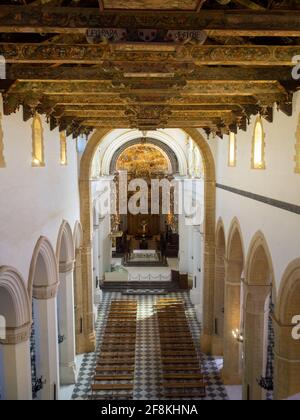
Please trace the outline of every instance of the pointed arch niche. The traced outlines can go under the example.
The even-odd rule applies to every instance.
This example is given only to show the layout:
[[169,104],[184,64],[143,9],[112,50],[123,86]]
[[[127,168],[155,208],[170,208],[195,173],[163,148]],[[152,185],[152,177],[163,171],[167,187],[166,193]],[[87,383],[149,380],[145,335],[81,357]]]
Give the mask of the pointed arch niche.
[[2,266],[0,269],[0,367],[0,399],[11,400],[31,400],[31,394],[30,341],[29,343],[31,320],[30,308],[28,295],[23,280],[18,272],[13,267]]
[[275,328],[275,353],[274,394],[274,400],[281,400],[295,395],[300,393],[300,341],[293,338],[293,318],[300,315],[300,259],[297,259],[290,263],[285,272],[282,279],[278,297],[274,320]]
[[244,250],[242,233],[239,222],[236,218],[232,221],[229,233],[227,245],[225,291],[225,313],[224,342],[224,366],[222,375],[224,383],[228,385],[237,385],[241,384],[242,372],[242,345],[235,337],[235,335],[243,332],[242,308],[243,300],[242,286],[244,265]]
[[73,278],[74,272],[75,250],[72,231],[67,221],[63,221],[60,228],[57,241],[56,252],[56,258],[58,263],[59,273],[59,284],[57,300],[58,320],[59,353],[60,373],[60,382],[62,385],[75,384],[77,376],[75,342],[74,287]]
[[32,378],[33,382],[38,378],[42,378],[44,383],[42,390],[36,395],[37,399],[46,400],[54,400],[58,399],[59,382],[58,357],[58,340],[57,317],[57,306],[56,299],[59,281],[58,276],[57,264],[55,254],[50,241],[45,237],[40,237],[35,247],[31,262],[28,289],[29,296],[32,303],[33,326],[32,331],[32,358],[34,361],[32,368]]
[[244,359],[243,382],[243,400],[266,400],[266,392],[262,389],[258,383],[258,379],[266,376],[266,371],[268,354],[269,332],[270,304],[271,298],[274,303],[277,295],[274,284],[274,277],[273,264],[267,243],[262,232],[259,232],[253,237],[248,254],[246,268],[246,272],[244,288]]

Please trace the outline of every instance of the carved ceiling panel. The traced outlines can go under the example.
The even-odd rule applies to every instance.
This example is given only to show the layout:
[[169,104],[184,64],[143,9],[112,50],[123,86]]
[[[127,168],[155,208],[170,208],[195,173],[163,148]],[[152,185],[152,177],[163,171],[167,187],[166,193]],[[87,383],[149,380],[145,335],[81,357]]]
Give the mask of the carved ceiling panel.
[[36,112],[47,115],[51,130],[58,127],[70,134],[89,133],[94,127],[155,129],[159,128],[198,127],[220,135],[240,129],[246,130],[250,117],[259,113],[269,121],[273,120],[274,102],[282,112],[291,115],[293,94],[300,86],[300,80],[292,77],[293,57],[300,56],[300,12],[294,0],[232,0],[225,5],[216,0],[80,0],[76,1],[60,0],[7,1],[0,4],[0,54],[6,59],[6,80],[0,80],[0,91],[3,95],[4,114],[8,115],[22,108],[24,120],[29,120]]
[[148,9],[163,10],[195,10],[199,4],[199,0],[103,0],[104,9],[129,9],[144,10]]

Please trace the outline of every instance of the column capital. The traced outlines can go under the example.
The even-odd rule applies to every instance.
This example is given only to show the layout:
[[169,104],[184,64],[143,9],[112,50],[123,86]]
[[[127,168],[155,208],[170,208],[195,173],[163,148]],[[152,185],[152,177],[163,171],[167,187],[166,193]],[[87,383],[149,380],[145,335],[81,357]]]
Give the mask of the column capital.
[[74,269],[75,260],[71,260],[73,261],[65,262],[60,262],[59,265],[59,273],[67,273],[73,271]]
[[6,330],[6,337],[4,340],[0,340],[0,343],[4,345],[14,345],[19,344],[28,340],[29,340],[31,333],[31,325],[30,323],[26,323],[26,324],[20,327],[15,328],[11,328],[7,327]]
[[55,298],[57,294],[59,285],[59,282],[58,282],[51,285],[35,286],[33,288],[33,298],[38,299],[45,300]]

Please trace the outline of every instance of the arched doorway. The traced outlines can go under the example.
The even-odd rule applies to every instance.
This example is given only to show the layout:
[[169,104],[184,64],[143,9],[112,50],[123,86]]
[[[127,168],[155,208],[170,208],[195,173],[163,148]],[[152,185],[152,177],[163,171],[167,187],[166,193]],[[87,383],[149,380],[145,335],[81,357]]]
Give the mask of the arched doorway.
[[[214,316],[213,312],[214,294],[215,258],[215,196],[216,192],[215,177],[215,168],[214,159],[210,148],[207,142],[197,129],[192,128],[184,130],[195,142],[199,148],[203,159],[205,179],[204,194],[205,203],[204,222],[204,263],[203,312],[204,316],[203,321],[203,333],[201,343],[203,351],[209,353],[212,351],[212,340],[214,329]],[[95,350],[95,339],[93,315],[92,270],[91,242],[93,227],[92,198],[90,180],[92,163],[93,157],[99,145],[103,140],[112,130],[102,130],[97,130],[89,140],[81,160],[79,185],[80,191],[80,197],[81,221],[83,229],[82,270],[82,274],[85,281],[83,300],[83,311],[84,315],[83,326],[85,344],[84,348],[87,352]]]
[[29,299],[23,280],[18,272],[14,268],[3,266],[0,269],[0,400],[31,400],[32,395],[31,386],[30,361],[30,344],[29,342],[31,321]]
[[243,331],[243,323],[241,318],[242,308],[242,278],[244,266],[244,256],[242,236],[240,226],[236,218],[231,225],[228,239],[226,268],[225,291],[225,317],[224,340],[224,355],[223,380],[226,385],[236,385],[241,384],[241,371],[242,343],[239,339]]
[[75,250],[71,228],[67,222],[63,221],[59,231],[56,250],[56,254],[59,270],[59,286],[57,299],[58,321],[59,360],[60,370],[60,383],[64,385],[73,384],[76,382],[77,372],[76,366],[75,337],[74,307],[74,288],[73,279],[75,255]]
[[75,329],[75,338],[76,354],[81,354],[81,342],[83,329],[82,326],[83,315],[82,290],[82,276],[81,257],[83,238],[83,233],[81,223],[77,221],[75,224],[73,236],[74,240],[75,250],[74,278],[74,307]]
[[300,259],[297,259],[288,266],[283,276],[282,280],[274,319],[275,329],[275,354],[274,393],[274,399],[281,400],[295,395],[300,393],[300,342],[298,336],[294,330],[295,326],[295,316],[299,324],[300,314]]
[[33,322],[32,329],[31,341],[32,377],[33,393],[35,397],[41,400],[55,400],[58,398],[59,380],[58,336],[57,321],[57,304],[56,299],[59,282],[57,264],[55,254],[51,244],[47,238],[41,236],[36,245],[32,257],[29,276],[28,290],[30,299],[32,303],[32,318]]
[[275,299],[275,293],[273,289],[274,282],[273,265],[266,241],[262,233],[258,232],[253,239],[250,248],[247,260],[244,296],[244,360],[243,383],[243,400],[264,400],[266,397],[266,392],[258,383],[261,377],[266,377],[268,354],[269,334],[270,302]]
[[224,326],[224,304],[225,282],[225,266],[226,244],[224,226],[222,220],[219,220],[217,227],[216,236],[216,256],[215,271],[214,302],[214,322],[215,326],[214,331],[213,350],[213,354],[219,356],[223,355]]

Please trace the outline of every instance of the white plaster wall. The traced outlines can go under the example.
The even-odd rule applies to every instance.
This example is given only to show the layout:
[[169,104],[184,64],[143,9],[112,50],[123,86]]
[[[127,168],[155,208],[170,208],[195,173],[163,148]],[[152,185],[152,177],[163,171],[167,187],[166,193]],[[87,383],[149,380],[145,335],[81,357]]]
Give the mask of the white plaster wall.
[[[239,130],[237,137],[237,168],[228,168],[228,138],[211,140],[209,142],[216,158],[217,182],[221,184],[293,204],[300,205],[300,174],[295,174],[295,148],[296,140],[295,136],[300,112],[300,92],[294,96],[294,112],[292,117],[288,117],[274,108],[274,122],[271,124],[263,120],[264,129],[266,134],[266,147],[265,152],[266,170],[251,170],[251,153],[253,133],[256,118],[252,118],[251,123],[246,133]],[[222,217],[225,227],[227,237],[233,217],[237,217],[241,225],[246,254],[252,238],[257,231],[261,230],[265,236],[271,253],[274,267],[276,283],[278,288],[284,271],[290,261],[300,256],[300,216],[217,188],[217,218]]]
[[[8,117],[4,116],[2,121],[4,136],[4,152],[7,167],[0,170],[0,265],[10,265],[18,269],[27,283],[30,263],[35,244],[41,235],[47,236],[55,250],[59,228],[63,220],[68,221],[72,229],[79,218],[79,200],[76,143],[72,138],[68,138],[67,145],[68,166],[60,166],[60,142],[58,129],[51,131],[43,116],[45,167],[35,168],[31,167],[32,149],[32,137],[31,128],[32,120],[24,123],[22,117],[22,112],[21,111]],[[0,112],[2,112],[2,99],[0,105]]]

